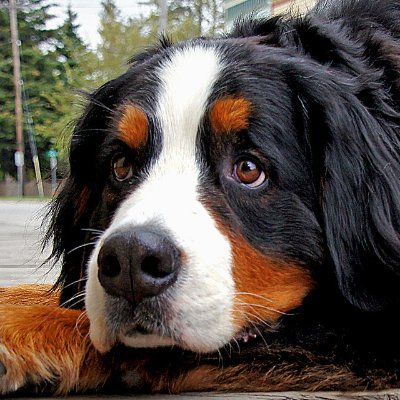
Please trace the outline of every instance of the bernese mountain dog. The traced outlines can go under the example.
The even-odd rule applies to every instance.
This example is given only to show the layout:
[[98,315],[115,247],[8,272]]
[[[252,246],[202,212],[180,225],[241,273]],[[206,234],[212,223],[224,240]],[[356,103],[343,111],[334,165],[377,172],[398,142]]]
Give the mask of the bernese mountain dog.
[[0,392],[65,393],[104,390],[137,392],[327,390],[383,389],[400,386],[400,338],[396,326],[400,308],[400,0],[339,0],[321,2],[305,16],[242,19],[227,37],[199,38],[175,44],[166,39],[132,59],[128,71],[89,95],[86,108],[76,124],[70,147],[70,173],[53,203],[48,238],[54,242],[53,258],[62,258],[62,272],[52,293],[40,285],[1,289],[0,324]]

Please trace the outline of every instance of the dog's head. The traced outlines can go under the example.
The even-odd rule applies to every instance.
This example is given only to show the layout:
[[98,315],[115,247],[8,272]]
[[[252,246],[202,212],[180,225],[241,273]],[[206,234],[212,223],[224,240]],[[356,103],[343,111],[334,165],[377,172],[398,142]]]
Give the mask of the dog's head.
[[[64,301],[82,289],[80,280],[86,276],[86,308],[91,324],[91,337],[97,348],[106,351],[118,340],[133,347],[173,345],[196,351],[213,351],[229,342],[244,330],[262,324],[274,326],[282,315],[298,307],[315,286],[314,272],[328,267],[330,260],[335,267],[339,287],[350,302],[364,309],[380,309],[400,297],[391,291],[398,283],[394,271],[399,259],[399,237],[395,227],[399,225],[399,166],[385,120],[391,111],[380,97],[380,87],[350,80],[345,68],[326,67],[294,46],[268,46],[268,35],[259,27],[250,38],[243,29],[235,33],[237,37],[217,40],[196,40],[174,45],[167,42],[136,57],[125,74],[106,84],[90,96],[86,111],[76,126],[71,145],[71,172],[56,200],[52,232],[55,237],[55,252],[65,254],[61,280]],[[381,110],[374,116],[362,99],[372,100]]]

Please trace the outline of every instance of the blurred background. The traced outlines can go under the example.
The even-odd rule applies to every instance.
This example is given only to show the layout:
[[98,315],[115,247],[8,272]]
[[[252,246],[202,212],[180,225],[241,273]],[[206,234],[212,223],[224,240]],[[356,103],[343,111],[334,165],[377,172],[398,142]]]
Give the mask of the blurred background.
[[272,15],[289,12],[303,13],[313,5],[314,0],[102,0],[0,0],[0,197],[51,197],[68,168],[68,143],[74,120],[82,109],[81,90],[90,91],[123,72],[130,57],[155,41],[159,32],[166,32],[174,41],[199,36],[210,36],[229,31],[235,19],[241,15],[256,12],[263,15]]

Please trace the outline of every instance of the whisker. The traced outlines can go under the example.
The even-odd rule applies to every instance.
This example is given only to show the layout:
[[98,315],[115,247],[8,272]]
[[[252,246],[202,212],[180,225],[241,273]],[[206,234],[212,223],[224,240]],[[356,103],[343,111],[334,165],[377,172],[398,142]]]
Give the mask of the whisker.
[[[243,313],[243,317],[247,320],[254,330],[256,330],[258,334],[261,338],[267,347],[269,347],[269,346],[265,338],[261,332],[251,319],[250,319],[244,314]],[[237,310],[235,311],[239,311],[241,310]]]
[[269,348],[269,346],[264,336],[258,328],[254,323],[251,323],[253,327],[257,332],[260,336],[267,348]]
[[224,365],[223,358],[221,351],[218,349],[217,351],[219,355],[219,367],[223,368]]
[[98,243],[96,242],[87,242],[89,243],[85,243],[74,248],[67,252],[67,254],[69,254],[81,248],[92,245],[96,245]]
[[84,297],[79,298],[81,299],[74,299],[77,300],[73,302],[69,302],[69,301],[64,303],[61,307],[73,308],[73,307],[77,305],[84,300]]
[[[111,130],[107,128],[88,128],[84,129],[79,129],[79,132],[104,132],[108,133],[112,131]],[[80,136],[75,134],[74,137],[78,136]]]
[[[230,359],[231,357],[232,359],[232,352],[233,348],[231,342],[228,342],[224,347],[224,349],[227,353]],[[228,351],[229,348],[229,353]]]
[[239,342],[234,338],[232,339],[235,344],[237,345],[238,350],[239,354],[241,351]]
[[248,292],[236,292],[233,294],[238,295],[247,295],[259,298],[267,301],[272,303],[274,302],[273,300],[259,294],[252,293]]
[[[81,292],[76,294],[71,298],[59,305],[59,307],[63,307],[67,306],[70,308],[77,304],[83,299],[85,295],[85,291],[83,291]],[[79,301],[76,301],[77,300]]]
[[83,299],[81,299],[69,305],[69,308],[72,308],[80,303]]
[[269,311],[271,311],[281,315],[289,316],[293,316],[294,314],[283,312],[274,308],[273,308],[259,304],[254,303],[238,302],[237,302],[238,304],[246,306],[257,307],[265,309]]
[[85,277],[83,278],[81,278],[72,282],[68,284],[63,286],[63,289],[67,288],[74,285],[78,283],[87,281],[87,278]]
[[108,107],[103,103],[97,100],[92,97],[88,97],[87,100],[87,102],[98,106],[114,114],[115,112],[116,111]]
[[271,329],[274,327],[267,322],[257,315],[253,313],[245,311],[242,310],[241,312],[246,314],[247,315],[251,317],[253,317],[258,320],[260,324],[265,326],[270,329]]
[[106,231],[104,230],[102,230],[90,228],[81,228],[82,231],[86,231],[91,232],[102,234]]
[[87,333],[84,335],[81,334],[80,325],[80,324],[84,323],[84,319],[88,317],[87,316],[86,311],[83,311],[79,316],[77,319],[75,326],[76,329],[80,336],[85,339],[88,337],[89,333]]

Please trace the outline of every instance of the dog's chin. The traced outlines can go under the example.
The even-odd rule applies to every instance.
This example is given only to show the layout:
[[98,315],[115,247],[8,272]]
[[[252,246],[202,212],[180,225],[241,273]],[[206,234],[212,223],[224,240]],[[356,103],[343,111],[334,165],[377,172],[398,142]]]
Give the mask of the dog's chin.
[[148,333],[132,330],[124,334],[120,334],[118,337],[118,341],[128,347],[135,348],[146,348],[169,347],[177,346],[185,350],[201,353],[210,353],[216,351],[220,348],[229,343],[235,344],[237,346],[243,346],[250,342],[252,342],[260,336],[259,332],[251,328],[243,328],[229,341],[228,341],[223,345],[216,348],[204,346],[201,348],[193,344],[181,342],[173,339],[167,336],[163,336],[156,333]]
[[[175,332],[173,337],[163,334],[156,329],[155,331],[143,329],[139,327],[139,328],[130,329],[124,333],[120,333],[117,338],[118,342],[123,344],[128,347],[135,348],[146,348],[169,347],[178,347],[184,350],[199,353],[208,353],[216,351],[226,343],[220,343],[220,345],[216,345],[203,340],[198,340],[201,338],[191,338],[182,336]],[[165,329],[166,332],[169,329]]]
[[157,334],[147,333],[133,332],[128,333],[130,334],[119,334],[118,341],[128,347],[137,348],[146,348],[167,347],[171,347],[177,345],[177,344],[173,339],[166,336],[161,336]]

